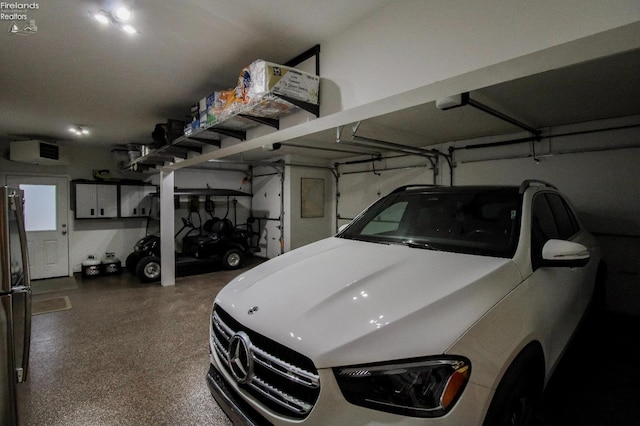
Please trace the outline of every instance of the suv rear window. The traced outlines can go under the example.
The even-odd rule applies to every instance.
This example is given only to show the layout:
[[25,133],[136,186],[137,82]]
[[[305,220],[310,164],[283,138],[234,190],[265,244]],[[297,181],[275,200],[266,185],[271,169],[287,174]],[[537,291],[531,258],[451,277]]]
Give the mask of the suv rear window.
[[413,247],[501,257],[511,257],[516,249],[520,225],[521,209],[521,198],[516,188],[460,188],[436,189],[422,191],[404,191],[393,193],[379,201],[357,218],[338,237],[380,243],[406,244]]

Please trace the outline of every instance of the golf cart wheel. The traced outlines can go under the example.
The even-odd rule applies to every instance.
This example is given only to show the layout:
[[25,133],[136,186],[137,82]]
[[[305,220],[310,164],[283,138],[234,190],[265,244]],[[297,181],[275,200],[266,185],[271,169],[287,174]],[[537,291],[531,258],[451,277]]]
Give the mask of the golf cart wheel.
[[139,253],[135,252],[131,252],[133,253],[129,254],[127,258],[126,257],[125,265],[128,271],[135,275],[136,272],[136,268],[138,263],[141,259],[142,257]]
[[136,267],[136,274],[141,282],[150,282],[159,281],[161,273],[160,259],[155,256],[148,256],[141,259],[138,263]]
[[239,268],[243,265],[244,261],[244,257],[242,251],[236,248],[232,248],[225,253],[222,260],[223,265],[227,269],[235,269]]

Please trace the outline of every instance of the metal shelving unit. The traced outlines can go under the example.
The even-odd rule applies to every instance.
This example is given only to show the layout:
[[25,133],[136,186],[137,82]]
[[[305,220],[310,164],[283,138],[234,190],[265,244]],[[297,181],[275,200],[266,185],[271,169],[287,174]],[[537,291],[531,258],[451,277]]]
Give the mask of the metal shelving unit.
[[[221,137],[226,136],[235,138],[245,142],[247,138],[247,130],[260,125],[266,125],[277,130],[281,127],[279,118],[298,110],[304,110],[319,117],[319,105],[301,101],[287,96],[269,93],[259,99],[243,106],[227,117],[205,128],[198,129],[190,134],[181,136],[158,148],[129,162],[121,167],[122,170],[140,171],[162,166],[167,162],[174,162],[178,159],[186,159],[193,152],[201,154],[205,146],[221,146]],[[316,69],[316,76],[320,73],[319,62],[320,45],[317,45],[284,64],[285,66],[294,67],[311,58],[315,57]]]

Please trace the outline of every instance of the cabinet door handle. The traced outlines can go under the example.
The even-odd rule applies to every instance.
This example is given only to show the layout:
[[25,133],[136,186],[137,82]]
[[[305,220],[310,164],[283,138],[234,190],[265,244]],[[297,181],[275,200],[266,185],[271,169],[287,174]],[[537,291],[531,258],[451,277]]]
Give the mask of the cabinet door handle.
[[135,207],[133,210],[133,214],[136,215],[137,214],[137,210]]
[[103,216],[104,216],[104,209],[102,209],[104,208],[100,209],[100,215]]
[[90,209],[90,215],[93,216],[95,215],[95,209]]

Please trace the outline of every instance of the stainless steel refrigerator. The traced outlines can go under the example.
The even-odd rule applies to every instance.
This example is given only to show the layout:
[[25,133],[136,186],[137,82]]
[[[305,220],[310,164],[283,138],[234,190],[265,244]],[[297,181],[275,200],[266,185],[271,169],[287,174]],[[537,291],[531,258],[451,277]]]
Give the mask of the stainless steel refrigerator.
[[24,224],[23,195],[19,189],[0,186],[0,425],[18,425],[18,410],[16,396],[18,383],[24,382],[27,377],[31,329],[31,294],[26,234]]

